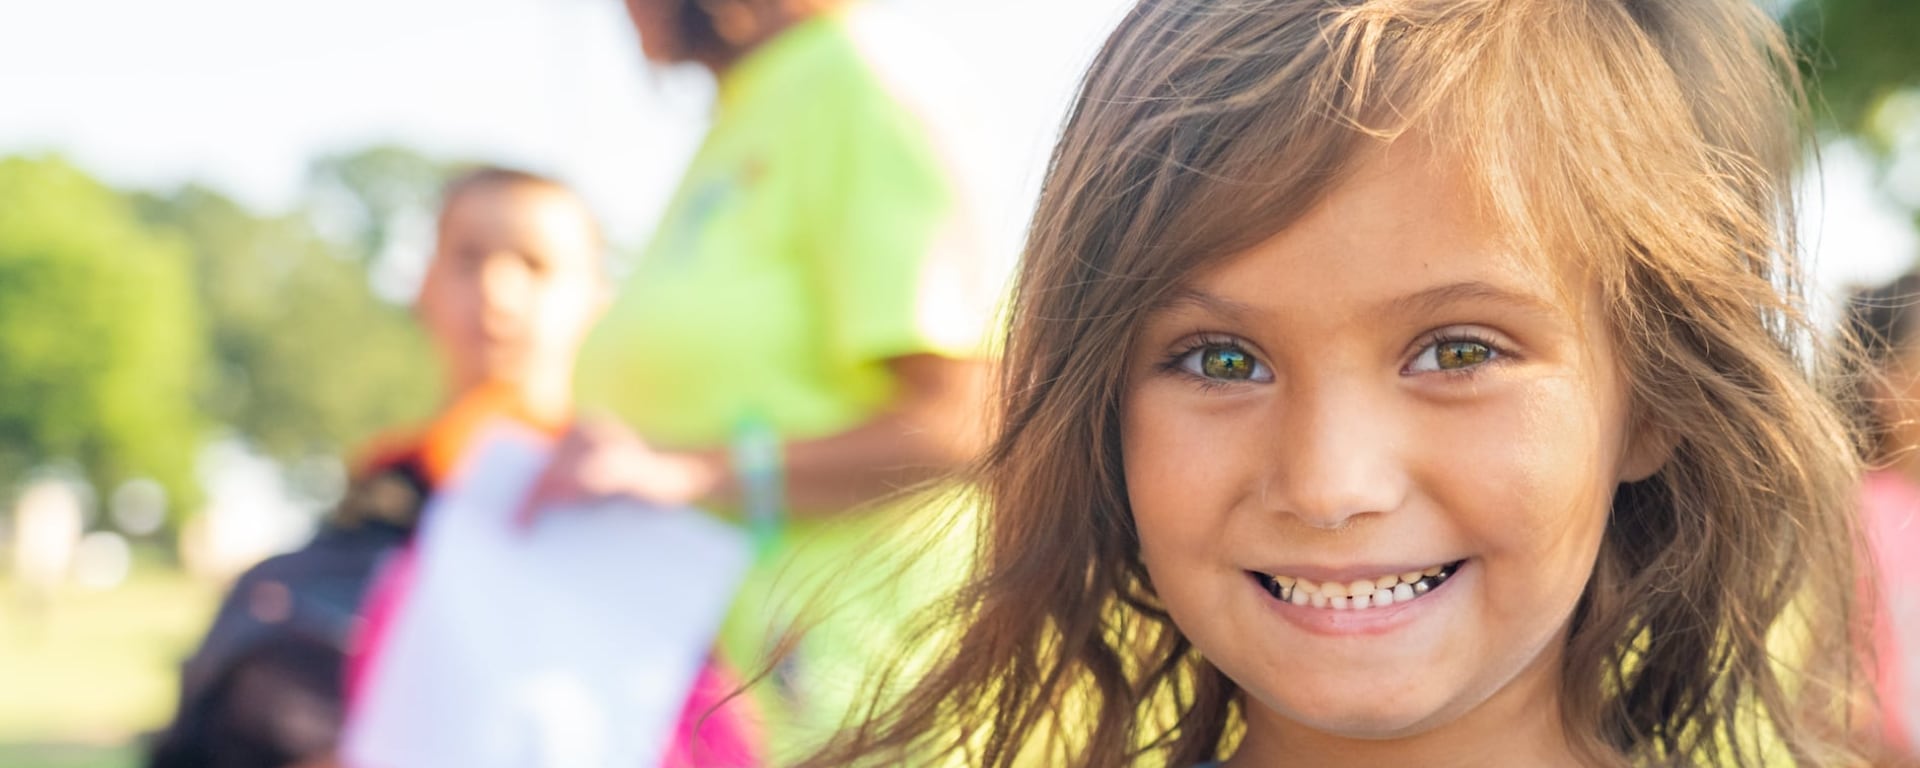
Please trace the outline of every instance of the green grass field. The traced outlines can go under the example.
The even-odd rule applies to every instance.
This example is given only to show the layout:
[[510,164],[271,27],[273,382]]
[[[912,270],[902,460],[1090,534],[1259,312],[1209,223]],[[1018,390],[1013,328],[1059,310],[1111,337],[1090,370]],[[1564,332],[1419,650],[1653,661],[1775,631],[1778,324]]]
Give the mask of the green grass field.
[[0,765],[9,768],[131,768],[139,763],[133,744],[138,735],[162,724],[171,713],[177,691],[177,665],[203,634],[218,596],[216,588],[161,566],[144,566],[124,585],[107,593],[70,589],[60,594],[46,612],[35,615],[11,583],[0,577]]
[[29,744],[10,745],[0,744],[0,764],[12,768],[133,768],[139,765],[140,754],[130,746],[118,747]]

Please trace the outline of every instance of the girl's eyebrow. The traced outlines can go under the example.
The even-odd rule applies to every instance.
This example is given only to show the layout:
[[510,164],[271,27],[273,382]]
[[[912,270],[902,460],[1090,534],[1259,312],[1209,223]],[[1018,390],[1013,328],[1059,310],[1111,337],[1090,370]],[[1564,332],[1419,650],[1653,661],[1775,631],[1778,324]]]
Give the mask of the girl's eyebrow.
[[1503,287],[1484,281],[1468,280],[1439,285],[1388,300],[1380,308],[1383,312],[1404,315],[1430,314],[1459,303],[1489,303],[1500,304],[1516,310],[1548,317],[1556,317],[1564,314],[1559,307],[1540,296]]
[[[1549,317],[1557,317],[1565,314],[1559,307],[1542,297],[1479,280],[1464,280],[1431,287],[1383,301],[1377,311],[1384,314],[1403,315],[1431,314],[1456,304],[1478,302],[1500,304],[1519,311]],[[1178,289],[1150,310],[1150,315],[1186,308],[1192,308],[1236,322],[1244,321],[1266,314],[1265,310],[1250,304],[1210,293],[1189,286]]]
[[1252,305],[1212,294],[1187,285],[1177,290],[1148,310],[1149,315],[1189,308],[1223,317],[1231,322],[1242,322],[1254,316],[1265,314],[1263,310]]

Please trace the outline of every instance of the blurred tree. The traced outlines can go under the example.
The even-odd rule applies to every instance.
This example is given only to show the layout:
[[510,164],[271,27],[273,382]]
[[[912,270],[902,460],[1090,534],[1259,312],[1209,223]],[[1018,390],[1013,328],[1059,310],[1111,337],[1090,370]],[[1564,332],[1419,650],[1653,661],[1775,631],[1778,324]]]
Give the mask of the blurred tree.
[[308,185],[315,211],[326,228],[341,230],[355,248],[358,257],[369,262],[381,258],[392,241],[396,225],[407,218],[432,215],[442,187],[458,164],[433,158],[408,148],[391,145],[379,145],[323,156],[309,164]]
[[9,158],[0,163],[0,283],[0,485],[17,480],[20,472],[48,462],[74,462],[102,494],[130,476],[149,475],[160,481],[181,508],[197,497],[191,473],[204,426],[193,406],[205,360],[201,321],[195,306],[190,253],[178,241],[143,224],[121,196],[58,158]]
[[1798,0],[1787,13],[1786,24],[1802,50],[1810,54],[1804,65],[1822,105],[1822,117],[1838,130],[1868,139],[1878,150],[1887,150],[1893,138],[1888,125],[1876,124],[1876,112],[1901,90],[1920,88],[1920,3],[1913,0]]
[[190,185],[167,196],[138,195],[139,206],[150,221],[176,231],[191,246],[197,295],[207,315],[213,364],[205,405],[207,412],[269,455],[289,461],[316,456],[337,456],[380,429],[393,427],[427,415],[437,378],[425,341],[406,310],[379,300],[368,286],[365,264],[354,245],[329,242],[316,234],[306,212],[262,218],[212,190]]

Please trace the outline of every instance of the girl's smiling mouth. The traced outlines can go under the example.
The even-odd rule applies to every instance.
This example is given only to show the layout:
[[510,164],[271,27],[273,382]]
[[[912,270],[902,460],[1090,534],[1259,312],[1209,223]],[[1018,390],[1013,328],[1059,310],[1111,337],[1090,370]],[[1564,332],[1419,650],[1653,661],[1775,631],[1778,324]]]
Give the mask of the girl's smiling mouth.
[[1247,573],[1275,599],[1293,606],[1334,611],[1363,611],[1409,603],[1421,598],[1448,581],[1466,561],[1461,560],[1416,570],[1383,574],[1375,577],[1348,580],[1320,581],[1284,574],[1271,574],[1253,571]]

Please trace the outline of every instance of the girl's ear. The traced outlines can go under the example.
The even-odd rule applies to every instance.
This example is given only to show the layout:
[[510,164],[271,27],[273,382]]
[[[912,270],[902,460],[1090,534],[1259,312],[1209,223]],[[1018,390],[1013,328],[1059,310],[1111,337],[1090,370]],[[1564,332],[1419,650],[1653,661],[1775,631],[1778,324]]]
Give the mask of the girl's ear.
[[1641,418],[1637,420],[1620,466],[1618,482],[1624,483],[1645,480],[1659,471],[1672,459],[1679,438],[1669,430]]

